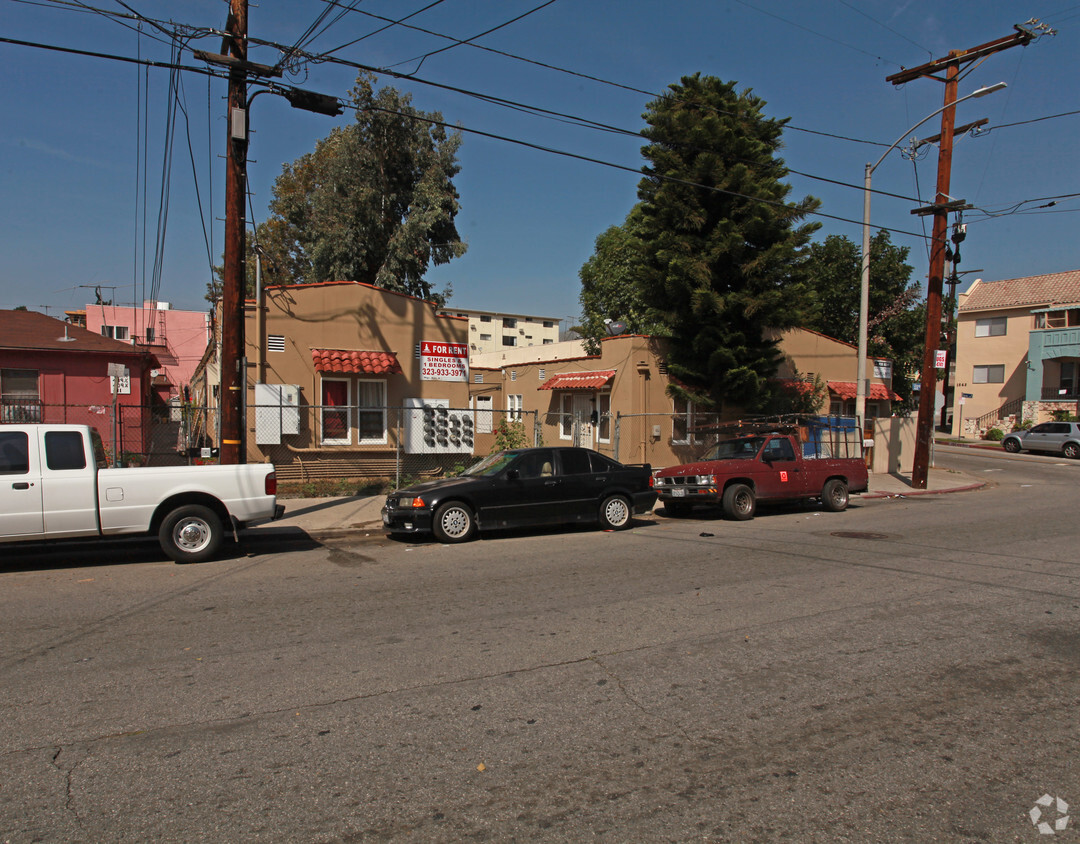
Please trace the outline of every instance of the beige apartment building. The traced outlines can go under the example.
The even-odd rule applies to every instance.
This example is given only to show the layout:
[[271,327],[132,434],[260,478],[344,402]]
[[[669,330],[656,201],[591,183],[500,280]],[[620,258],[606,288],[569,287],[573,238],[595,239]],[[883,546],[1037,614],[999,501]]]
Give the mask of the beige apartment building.
[[523,347],[549,345],[559,342],[560,322],[558,317],[516,314],[494,311],[473,310],[453,308],[444,308],[440,314],[468,319],[468,346],[471,354],[482,354]]
[[1080,391],[1080,271],[1059,273],[990,282],[978,280],[959,298],[953,419],[952,434],[977,437],[995,425],[1008,429],[1021,420],[1046,421],[1057,411],[1077,414]]

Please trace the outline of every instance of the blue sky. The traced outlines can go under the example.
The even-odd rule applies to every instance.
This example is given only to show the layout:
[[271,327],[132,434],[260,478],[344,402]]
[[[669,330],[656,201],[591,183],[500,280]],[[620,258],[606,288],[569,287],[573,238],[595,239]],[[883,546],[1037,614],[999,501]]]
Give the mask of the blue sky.
[[[1076,83],[1080,2],[786,0],[556,0],[544,6],[543,0],[445,0],[407,21],[436,35],[397,27],[372,35],[384,23],[345,7],[397,20],[431,2],[299,0],[250,6],[249,34],[291,46],[325,10],[330,26],[305,47],[315,54],[369,35],[334,54],[342,59],[413,75],[407,81],[380,75],[379,81],[412,93],[418,109],[441,112],[448,122],[636,170],[641,167],[641,140],[513,110],[425,84],[432,81],[638,132],[647,102],[683,75],[699,72],[735,82],[766,100],[769,117],[790,118],[784,152],[794,196],[816,195],[826,215],[818,239],[836,232],[859,242],[863,169],[909,128],[942,105],[943,84],[925,78],[895,88],[885,76],[1014,33],[1013,26],[1035,18],[1057,29],[1057,35],[991,55],[960,82],[960,95],[1003,80],[1008,89],[958,105],[957,125],[987,117],[989,133],[955,141],[951,195],[972,203],[961,267],[989,280],[1077,269],[1079,87]],[[0,309],[21,305],[55,314],[94,301],[94,285],[117,303],[137,302],[157,285],[159,300],[202,311],[210,261],[221,261],[224,209],[225,81],[185,73],[170,168],[163,179],[169,72],[0,42],[0,196]],[[636,200],[637,176],[632,172],[466,133],[461,154],[459,231],[469,244],[467,255],[429,274],[437,290],[452,284],[450,305],[576,319],[580,312],[578,273],[603,229],[621,223]],[[228,5],[222,0],[64,2],[0,0],[0,37],[167,62],[171,49],[158,31],[88,10],[94,8],[198,27],[223,28]],[[265,95],[252,103],[249,184],[255,220],[264,219],[275,176],[335,126],[351,121],[298,111],[281,98]],[[933,200],[937,147],[926,147],[914,163],[892,151],[874,173],[874,188],[903,197],[874,196],[872,224],[894,229],[893,242],[910,247],[915,280],[926,279],[929,224],[909,211]],[[304,65],[284,83],[345,97],[357,71],[326,63]],[[470,38],[523,14],[521,19],[476,40],[428,57],[421,63],[410,60],[452,43],[441,37]],[[251,47],[250,60],[273,65],[280,54],[272,47]],[[218,53],[222,40],[219,36],[193,39],[191,47]],[[937,117],[915,133],[920,138],[938,133]],[[162,207],[168,207],[165,237],[157,237]],[[185,49],[181,64],[205,67]]]

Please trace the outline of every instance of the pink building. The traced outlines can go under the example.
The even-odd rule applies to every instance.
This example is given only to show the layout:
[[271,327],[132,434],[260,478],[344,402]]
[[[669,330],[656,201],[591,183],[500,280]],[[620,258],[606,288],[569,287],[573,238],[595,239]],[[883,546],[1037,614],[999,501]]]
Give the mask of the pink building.
[[86,328],[91,332],[120,341],[145,347],[152,352],[161,366],[151,371],[151,391],[163,402],[182,394],[182,389],[189,384],[211,337],[210,318],[208,312],[175,310],[167,303],[146,301],[141,308],[95,304],[86,306]]
[[[144,349],[106,338],[82,328],[33,311],[0,310],[0,422],[86,424],[97,429],[110,451],[142,453],[148,450],[149,413],[143,410],[149,399],[149,372],[159,365],[153,354]],[[109,364],[119,364],[127,369],[129,375],[116,384],[109,373]]]

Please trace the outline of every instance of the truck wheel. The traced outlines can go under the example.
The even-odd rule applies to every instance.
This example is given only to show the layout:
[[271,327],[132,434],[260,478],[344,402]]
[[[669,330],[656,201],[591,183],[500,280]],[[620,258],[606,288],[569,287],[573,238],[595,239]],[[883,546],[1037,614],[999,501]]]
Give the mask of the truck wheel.
[[835,512],[839,512],[845,510],[848,504],[849,498],[849,494],[847,486],[842,480],[833,478],[825,483],[821,497],[823,508],[828,511]]
[[742,484],[733,484],[724,491],[722,502],[723,513],[729,518],[740,521],[752,519],[756,510],[756,497],[754,492],[749,486]]
[[599,523],[602,530],[621,530],[630,526],[632,518],[630,505],[626,498],[620,495],[613,495],[605,498],[599,509]]
[[438,540],[445,543],[460,543],[472,538],[475,531],[476,525],[472,510],[466,504],[459,502],[449,502],[442,505],[435,511],[432,526],[432,531]]
[[160,545],[165,554],[177,563],[197,563],[211,559],[219,550],[223,537],[223,529],[221,520],[215,512],[209,508],[201,505],[185,505],[175,509],[168,514],[161,524],[158,535]]

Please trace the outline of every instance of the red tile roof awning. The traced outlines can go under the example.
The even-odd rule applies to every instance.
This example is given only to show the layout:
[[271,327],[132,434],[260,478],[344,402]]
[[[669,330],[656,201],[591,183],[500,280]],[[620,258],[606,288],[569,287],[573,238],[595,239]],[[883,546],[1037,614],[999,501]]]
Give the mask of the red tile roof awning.
[[[855,399],[857,394],[857,386],[856,382],[827,381],[827,385],[830,393],[842,400],[848,400]],[[870,400],[881,401],[900,401],[900,396],[888,389],[884,384],[872,383],[869,387],[869,391],[866,398]]]
[[402,374],[402,369],[393,353],[376,351],[312,349],[312,356],[316,371],[327,373],[360,374],[372,375],[383,374]]
[[561,373],[550,378],[539,387],[540,390],[572,390],[576,389],[589,390],[596,390],[607,384],[615,374],[616,370]]

